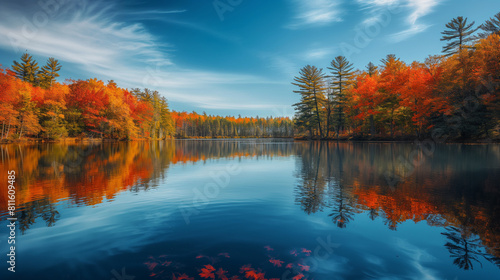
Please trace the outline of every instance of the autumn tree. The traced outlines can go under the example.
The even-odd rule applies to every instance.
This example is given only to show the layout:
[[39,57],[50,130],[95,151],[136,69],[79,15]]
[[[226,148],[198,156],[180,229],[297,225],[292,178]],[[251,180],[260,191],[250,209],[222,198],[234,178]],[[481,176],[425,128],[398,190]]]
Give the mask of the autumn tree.
[[[370,61],[366,67],[367,73],[370,77],[373,77],[378,74],[378,67],[376,66],[371,62]],[[370,134],[373,135],[375,134],[375,128],[374,115],[372,114],[371,113],[369,117],[370,121]]]
[[476,50],[474,54],[474,66],[471,75],[475,85],[475,100],[479,105],[476,111],[483,109],[485,114],[482,117],[481,127],[483,126],[483,131],[488,137],[497,136],[500,131],[500,35],[493,34],[479,41],[476,46]]
[[381,113],[380,106],[382,99],[382,95],[379,93],[378,74],[375,73],[371,75],[367,72],[366,72],[356,76],[352,90],[352,98],[353,108],[357,110],[357,114],[352,117],[356,120],[364,122],[368,118],[369,132],[372,136],[376,134],[375,119]]
[[70,118],[74,123],[73,125],[78,126],[83,125],[83,127],[78,127],[77,131],[88,131],[91,135],[98,134],[102,139],[104,132],[104,123],[108,121],[105,117],[105,109],[109,103],[109,98],[105,93],[105,86],[103,82],[96,79],[91,79],[85,80],[72,81],[72,84],[69,86],[70,90],[68,96],[68,109],[71,114]]
[[18,138],[22,138],[26,134],[36,135],[41,129],[38,118],[37,113],[36,115],[37,109],[35,104],[32,100],[32,96],[33,88],[29,83],[23,83],[18,89],[17,101],[18,120],[18,133],[17,131]]
[[38,107],[40,107],[40,123],[42,127],[42,131],[41,136],[44,138],[54,140],[68,136],[68,132],[66,126],[67,125],[64,114],[67,109],[66,104],[66,100],[69,89],[67,85],[56,83],[49,90],[45,90],[46,92],[42,100],[38,100]]
[[7,139],[13,134],[11,133],[17,125],[17,123],[19,112],[17,107],[17,103],[16,84],[20,84],[20,80],[8,75],[4,71],[0,71],[0,121],[2,124],[2,128],[1,139]]
[[172,136],[175,133],[174,126],[170,111],[168,107],[167,98],[160,96],[159,92],[148,89],[144,89],[142,92],[140,89],[133,89],[132,93],[139,101],[144,102],[148,104],[152,110],[151,115],[151,120],[149,124],[149,134],[151,138],[156,139],[161,139]]
[[323,131],[324,111],[324,107],[326,103],[325,92],[326,88],[324,80],[325,76],[322,70],[314,66],[307,65],[300,70],[298,77],[294,77],[294,85],[300,88],[293,92],[299,93],[301,97],[300,102],[294,104],[296,111],[296,121],[299,126],[309,131],[311,136],[313,134],[313,130],[317,129],[320,138],[324,137]]
[[382,100],[380,105],[381,111],[390,128],[390,134],[393,139],[395,131],[397,118],[402,114],[400,102],[401,100],[401,89],[407,79],[404,75],[405,73],[406,64],[394,55],[392,54],[382,60],[383,68],[381,71],[379,83],[379,88]]

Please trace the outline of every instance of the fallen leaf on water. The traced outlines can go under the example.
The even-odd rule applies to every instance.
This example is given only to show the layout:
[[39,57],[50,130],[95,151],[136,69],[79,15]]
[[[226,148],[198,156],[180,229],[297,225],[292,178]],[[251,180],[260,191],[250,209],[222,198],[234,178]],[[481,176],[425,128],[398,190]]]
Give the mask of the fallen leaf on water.
[[172,280],[194,280],[194,277],[189,277],[188,275],[184,274],[182,274],[177,277],[176,277],[174,273],[173,276]]
[[256,272],[256,271],[252,269],[253,270],[246,271],[245,276],[245,277],[249,279],[260,280],[264,280],[265,273],[260,272]]
[[275,259],[271,259],[269,260],[274,266],[279,267],[281,267],[284,262],[284,261],[279,260]]
[[268,251],[274,251],[274,249],[268,245],[264,246],[264,248]]
[[299,280],[305,277],[304,276],[303,274],[299,274],[297,275],[291,279],[295,280]]
[[219,268],[216,273],[217,276],[221,279],[228,279],[225,274],[229,271],[226,271],[221,268]]
[[229,253],[219,253],[218,256],[222,256],[227,258],[231,258],[230,257]]
[[153,270],[158,264],[159,263],[153,262],[147,262],[144,264],[146,264],[149,270]]
[[171,265],[172,263],[172,261],[166,261],[161,264],[163,266],[167,266],[167,267]]
[[254,270],[252,269],[250,264],[246,264],[248,265],[243,265],[240,269],[240,273],[243,273],[250,270]]
[[214,275],[213,271],[215,271],[215,267],[214,269],[213,266],[209,265],[205,265],[205,266],[206,267],[201,269],[201,273],[199,275],[204,278],[210,278],[215,279],[215,275]]
[[300,267],[302,271],[309,271],[310,267],[310,266],[299,264],[298,264]]

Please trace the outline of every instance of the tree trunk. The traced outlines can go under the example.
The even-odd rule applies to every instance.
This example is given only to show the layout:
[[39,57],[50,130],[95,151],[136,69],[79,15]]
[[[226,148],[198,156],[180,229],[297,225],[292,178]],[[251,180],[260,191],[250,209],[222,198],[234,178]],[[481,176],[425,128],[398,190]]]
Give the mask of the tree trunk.
[[370,115],[370,134],[373,136],[375,133],[374,120],[374,116],[372,115]]
[[8,138],[10,130],[10,127],[11,121],[9,118],[9,122],[6,135],[5,138]]
[[23,130],[24,121],[24,119],[22,116],[21,121],[20,130],[19,134],[19,138],[23,137],[22,136]]
[[318,127],[320,135],[320,138],[323,138],[323,135],[321,125],[321,119],[319,113],[318,98],[317,100],[316,86],[314,89],[314,95],[316,111],[316,115],[318,120]]

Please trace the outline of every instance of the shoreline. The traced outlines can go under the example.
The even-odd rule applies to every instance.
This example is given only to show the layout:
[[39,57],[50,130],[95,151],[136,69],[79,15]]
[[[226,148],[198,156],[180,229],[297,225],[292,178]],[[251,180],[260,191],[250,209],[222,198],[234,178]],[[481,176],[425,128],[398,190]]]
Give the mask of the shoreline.
[[[134,139],[124,140],[112,139],[90,138],[83,138],[69,137],[64,139],[54,140],[48,140],[37,138],[27,138],[12,140],[8,140],[4,139],[0,141],[0,144],[27,144],[50,143],[69,143],[67,144],[76,143],[111,143],[126,142],[145,141],[149,142],[154,141],[179,140],[222,140],[226,139],[228,140],[235,139],[233,140],[244,139],[286,139],[298,142],[332,142],[355,143],[410,143],[427,141],[429,139],[417,139],[419,138],[411,139],[348,139],[344,138],[336,139],[311,139],[303,137],[191,137],[155,139]],[[478,140],[451,140],[441,143],[446,144],[500,144],[500,139],[480,139]]]

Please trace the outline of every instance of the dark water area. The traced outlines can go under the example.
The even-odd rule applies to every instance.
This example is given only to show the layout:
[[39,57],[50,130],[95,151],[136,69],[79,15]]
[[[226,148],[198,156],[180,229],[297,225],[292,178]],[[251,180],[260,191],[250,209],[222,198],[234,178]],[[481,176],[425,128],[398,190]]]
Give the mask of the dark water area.
[[[0,247],[2,266],[0,279],[242,279],[500,279],[500,145],[381,143],[329,143],[247,139],[243,140],[178,140],[174,141],[85,144],[0,145],[0,171],[2,182],[0,192]],[[7,174],[8,170],[16,170],[16,273],[8,272],[8,206]]]

